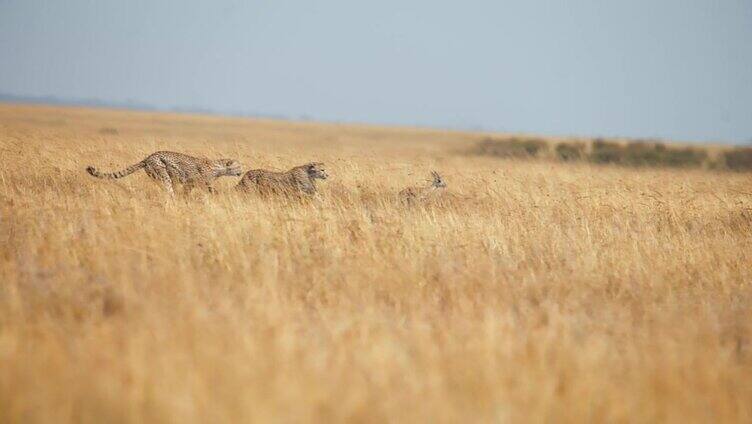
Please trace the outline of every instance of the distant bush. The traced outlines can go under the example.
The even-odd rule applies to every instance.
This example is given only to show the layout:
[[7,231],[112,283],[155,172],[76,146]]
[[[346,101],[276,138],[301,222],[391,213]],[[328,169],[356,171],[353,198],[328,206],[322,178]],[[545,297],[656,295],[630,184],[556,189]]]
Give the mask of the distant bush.
[[742,147],[724,152],[723,156],[727,168],[733,170],[752,170],[752,148],[740,148]]
[[633,166],[649,166],[656,167],[660,166],[673,167],[699,167],[707,160],[707,153],[704,149],[696,148],[681,148],[669,147],[662,143],[658,142],[642,142],[638,141],[629,143],[626,147],[624,160],[626,165]]
[[590,161],[595,163],[604,164],[614,163],[616,164],[623,163],[623,159],[625,154],[623,146],[617,143],[606,141],[602,139],[593,140],[591,152],[589,156]]
[[510,158],[522,158],[535,157],[547,149],[548,145],[544,140],[533,138],[513,138],[501,140],[488,138],[481,141],[473,152],[480,155]]
[[560,143],[556,146],[555,151],[558,158],[563,161],[578,161],[584,159],[585,155],[585,150],[586,146],[584,143],[576,142],[572,142],[570,143]]
[[707,161],[708,155],[706,150],[699,148],[678,148],[674,149],[667,149],[665,153],[664,152],[663,162],[666,166],[679,167],[700,167]]
[[[710,162],[706,149],[693,147],[673,147],[658,141],[646,140],[636,140],[625,144],[600,138],[592,141],[590,152],[588,153],[586,144],[581,142],[560,142],[554,148],[555,157],[562,161],[571,161],[586,160],[598,164],[612,164],[635,167],[699,167]],[[506,158],[530,158],[541,157],[548,149],[549,144],[545,140],[537,138],[513,137],[504,139],[487,138],[480,141],[473,150],[473,154]],[[726,153],[725,161],[729,169],[752,169],[752,148],[741,148]]]
[[628,143],[624,150],[623,161],[625,165],[636,166],[657,166],[661,164],[661,158],[664,151],[665,153],[665,146],[662,144],[653,144],[637,141]]
[[115,128],[108,127],[104,127],[99,130],[100,135],[101,134],[106,135],[116,135],[119,133],[117,129]]
[[670,147],[660,142],[638,141],[630,142],[626,146],[613,142],[598,139],[593,142],[592,151],[590,155],[590,160],[595,163],[611,163],[636,167],[700,167],[707,159],[709,154],[702,148],[680,148]]

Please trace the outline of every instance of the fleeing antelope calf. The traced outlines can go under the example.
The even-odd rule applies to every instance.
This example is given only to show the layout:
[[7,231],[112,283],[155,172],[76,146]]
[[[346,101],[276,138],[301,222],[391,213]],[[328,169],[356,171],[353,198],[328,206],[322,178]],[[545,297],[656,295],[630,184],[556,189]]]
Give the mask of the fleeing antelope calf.
[[431,174],[432,178],[431,182],[427,186],[419,187],[409,187],[399,192],[400,199],[409,203],[436,196],[443,192],[446,187],[446,183],[437,171],[432,171]]

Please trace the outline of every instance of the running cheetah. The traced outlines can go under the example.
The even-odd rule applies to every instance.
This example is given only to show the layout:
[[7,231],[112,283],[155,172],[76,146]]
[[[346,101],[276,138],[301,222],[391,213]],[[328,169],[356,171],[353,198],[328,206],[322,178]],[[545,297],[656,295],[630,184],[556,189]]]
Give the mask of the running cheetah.
[[432,180],[428,186],[420,187],[409,187],[399,192],[399,196],[403,201],[412,202],[423,199],[443,193],[446,186],[445,182],[438,172],[434,171],[431,172]]
[[215,192],[210,183],[220,176],[240,176],[242,172],[240,164],[236,161],[231,159],[221,159],[213,160],[195,157],[179,153],[166,151],[161,151],[149,155],[143,160],[120,171],[109,173],[101,173],[92,166],[86,168],[87,172],[94,177],[108,179],[116,179],[124,177],[142,168],[144,169],[147,175],[162,185],[165,190],[173,196],[175,192],[175,184],[182,184],[186,193],[196,186],[204,187],[211,192]]
[[285,172],[277,172],[260,169],[251,170],[246,173],[235,188],[243,192],[256,191],[261,194],[298,194],[303,193],[309,195],[313,195],[317,193],[315,180],[320,179],[325,180],[328,176],[324,168],[324,163],[315,162],[295,167]]

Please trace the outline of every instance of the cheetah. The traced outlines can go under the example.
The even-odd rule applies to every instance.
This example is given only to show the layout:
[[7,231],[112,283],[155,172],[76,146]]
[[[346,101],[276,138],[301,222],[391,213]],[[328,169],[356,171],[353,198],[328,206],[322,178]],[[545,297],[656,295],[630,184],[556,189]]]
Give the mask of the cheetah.
[[406,202],[411,203],[419,200],[428,198],[443,193],[446,187],[446,183],[437,171],[431,171],[432,180],[429,185],[421,187],[409,187],[399,192],[400,199]]
[[220,176],[240,176],[242,172],[240,164],[232,159],[219,159],[213,160],[191,156],[179,153],[166,151],[159,151],[151,154],[143,160],[120,171],[109,173],[98,172],[93,166],[87,166],[86,171],[92,176],[105,179],[116,179],[124,177],[142,168],[145,170],[146,174],[160,184],[172,196],[175,192],[175,184],[179,183],[183,185],[184,190],[187,194],[193,187],[198,186],[204,187],[210,192],[214,192],[211,183]]
[[329,177],[324,168],[324,164],[319,162],[314,162],[295,167],[285,172],[277,172],[260,169],[248,170],[236,187],[237,191],[248,192],[255,191],[260,194],[264,195],[269,194],[278,194],[293,195],[303,193],[309,195],[315,195],[317,192],[315,179],[325,180]]

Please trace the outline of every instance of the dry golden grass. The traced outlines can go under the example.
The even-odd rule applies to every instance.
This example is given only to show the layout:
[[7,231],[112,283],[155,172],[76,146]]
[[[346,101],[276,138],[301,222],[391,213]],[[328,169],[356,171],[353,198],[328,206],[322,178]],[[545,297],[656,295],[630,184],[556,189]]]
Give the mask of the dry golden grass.
[[[455,154],[482,135],[434,131],[5,105],[0,112],[0,422],[246,422],[251,421],[568,422],[752,422],[752,178],[743,174],[672,170],[637,170],[546,162],[504,161]],[[162,148],[209,157],[237,157],[245,166],[284,169],[310,160],[325,161],[331,179],[321,184],[320,201],[244,198],[230,190],[237,178],[222,178],[217,185],[220,194],[170,200],[141,172],[116,182],[92,179],[83,170],[90,163],[107,171],[122,168]],[[399,189],[424,181],[431,169],[441,170],[451,195],[434,203],[407,207],[394,198]]]

